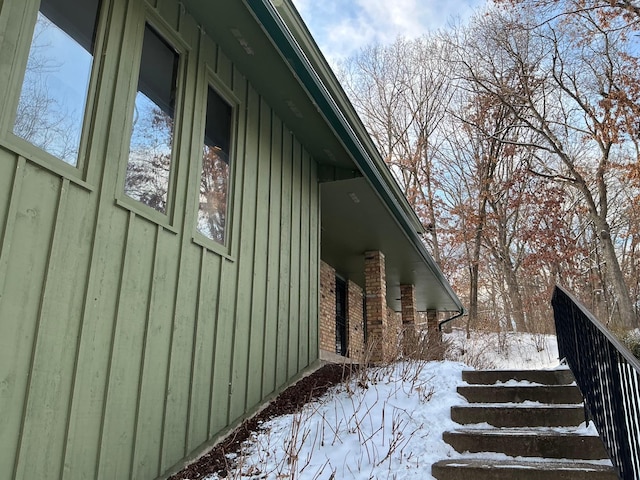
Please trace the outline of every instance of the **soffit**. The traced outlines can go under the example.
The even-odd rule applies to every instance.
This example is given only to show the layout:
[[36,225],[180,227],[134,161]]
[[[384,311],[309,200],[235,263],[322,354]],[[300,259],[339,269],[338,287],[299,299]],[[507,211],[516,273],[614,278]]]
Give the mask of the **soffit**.
[[385,253],[387,284],[387,303],[396,311],[400,311],[400,284],[415,284],[417,310],[461,311],[461,306],[437,267],[429,265],[424,258],[424,254],[400,228],[395,218],[389,211],[365,178],[355,178],[321,184],[321,258],[336,269],[338,274],[353,281],[359,285],[364,287],[364,252],[371,250],[379,250]]

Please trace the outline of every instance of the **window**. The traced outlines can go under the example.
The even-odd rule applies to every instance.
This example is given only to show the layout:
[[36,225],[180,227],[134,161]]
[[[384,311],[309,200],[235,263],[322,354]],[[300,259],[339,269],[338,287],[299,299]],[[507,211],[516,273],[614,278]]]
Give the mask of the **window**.
[[346,356],[347,352],[347,292],[346,281],[336,276],[335,281],[336,305],[336,353],[342,356]]
[[146,25],[144,35],[137,94],[136,93],[130,148],[124,188],[128,196],[162,213],[166,213],[169,192],[174,134],[175,109],[179,60],[179,53],[148,25]]
[[85,0],[81,2],[70,0],[42,0],[33,35],[13,129],[14,134],[73,166],[77,165],[82,129],[93,59],[96,28],[100,0]]
[[224,245],[225,239],[230,170],[230,147],[231,139],[232,107],[210,86],[208,90],[204,141],[200,187],[200,196],[197,229],[203,235]]

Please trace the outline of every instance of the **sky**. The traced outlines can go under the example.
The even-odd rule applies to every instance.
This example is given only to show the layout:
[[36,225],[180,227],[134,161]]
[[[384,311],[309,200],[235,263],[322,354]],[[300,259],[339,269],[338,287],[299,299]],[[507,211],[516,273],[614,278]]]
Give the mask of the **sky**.
[[486,0],[364,0],[292,0],[324,54],[331,64],[355,54],[362,47],[372,44],[379,44],[383,45],[391,43],[399,36],[414,38],[431,31],[446,27],[457,19],[464,22],[479,8],[486,4]]

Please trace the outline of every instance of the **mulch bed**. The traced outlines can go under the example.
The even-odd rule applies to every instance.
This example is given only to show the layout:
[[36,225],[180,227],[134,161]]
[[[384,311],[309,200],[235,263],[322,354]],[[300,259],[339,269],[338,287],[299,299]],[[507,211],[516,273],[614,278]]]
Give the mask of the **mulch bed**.
[[296,412],[307,403],[323,395],[331,387],[345,380],[350,374],[353,367],[346,365],[326,364],[309,375],[304,377],[281,393],[267,406],[256,415],[246,420],[232,432],[205,454],[179,472],[170,477],[169,480],[195,480],[217,472],[220,478],[226,478],[230,464],[227,454],[239,453],[243,442],[249,438],[252,432],[258,430],[260,424],[275,417]]

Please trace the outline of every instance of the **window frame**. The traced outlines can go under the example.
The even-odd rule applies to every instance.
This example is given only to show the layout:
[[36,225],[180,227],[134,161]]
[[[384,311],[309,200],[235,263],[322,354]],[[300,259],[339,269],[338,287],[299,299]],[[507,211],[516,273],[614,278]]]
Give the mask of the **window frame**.
[[[197,155],[194,163],[195,179],[192,183],[195,190],[187,193],[195,199],[193,211],[191,213],[193,220],[192,241],[196,244],[222,256],[231,261],[235,260],[231,253],[232,246],[235,203],[236,175],[238,160],[236,156],[237,148],[239,111],[242,105],[240,100],[217,76],[210,68],[206,66],[206,72],[201,83],[201,91],[198,97],[200,101],[201,108],[197,115],[200,125],[198,132],[198,149],[194,148]],[[231,114],[229,146],[229,174],[226,203],[224,243],[217,242],[200,232],[197,227],[199,210],[200,185],[203,165],[203,153],[205,134],[208,94],[209,88],[217,93],[231,108]]]
[[[127,99],[126,120],[124,124],[120,156],[120,163],[117,176],[115,198],[115,204],[161,226],[171,232],[178,234],[176,200],[177,196],[179,171],[181,170],[179,158],[184,136],[183,128],[188,69],[191,50],[177,32],[167,25],[155,12],[145,9],[145,13],[141,21],[137,22],[135,35],[136,39],[135,50],[136,54],[131,72],[129,94]],[[129,161],[134,112],[141,66],[144,35],[147,25],[153,30],[179,55],[176,76],[176,94],[174,112],[173,139],[167,193],[166,209],[164,213],[149,206],[131,197],[125,193],[126,174]]]
[[[113,0],[100,0],[96,19],[94,47],[81,126],[77,160],[75,165],[70,164],[14,133],[13,129],[26,72],[27,64],[41,2],[27,1],[20,5],[6,5],[1,14],[7,14],[11,27],[6,30],[6,42],[0,42],[0,56],[9,57],[8,47],[15,46],[11,53],[12,63],[5,78],[7,90],[11,92],[3,110],[0,114],[0,145],[21,156],[30,162],[42,167],[60,176],[89,191],[93,191],[96,187],[88,181],[91,172],[90,147],[95,132],[96,112],[96,104],[100,79],[104,66],[105,59],[99,54],[103,49],[109,27],[109,12],[113,7]],[[4,76],[0,69],[0,87]]]

